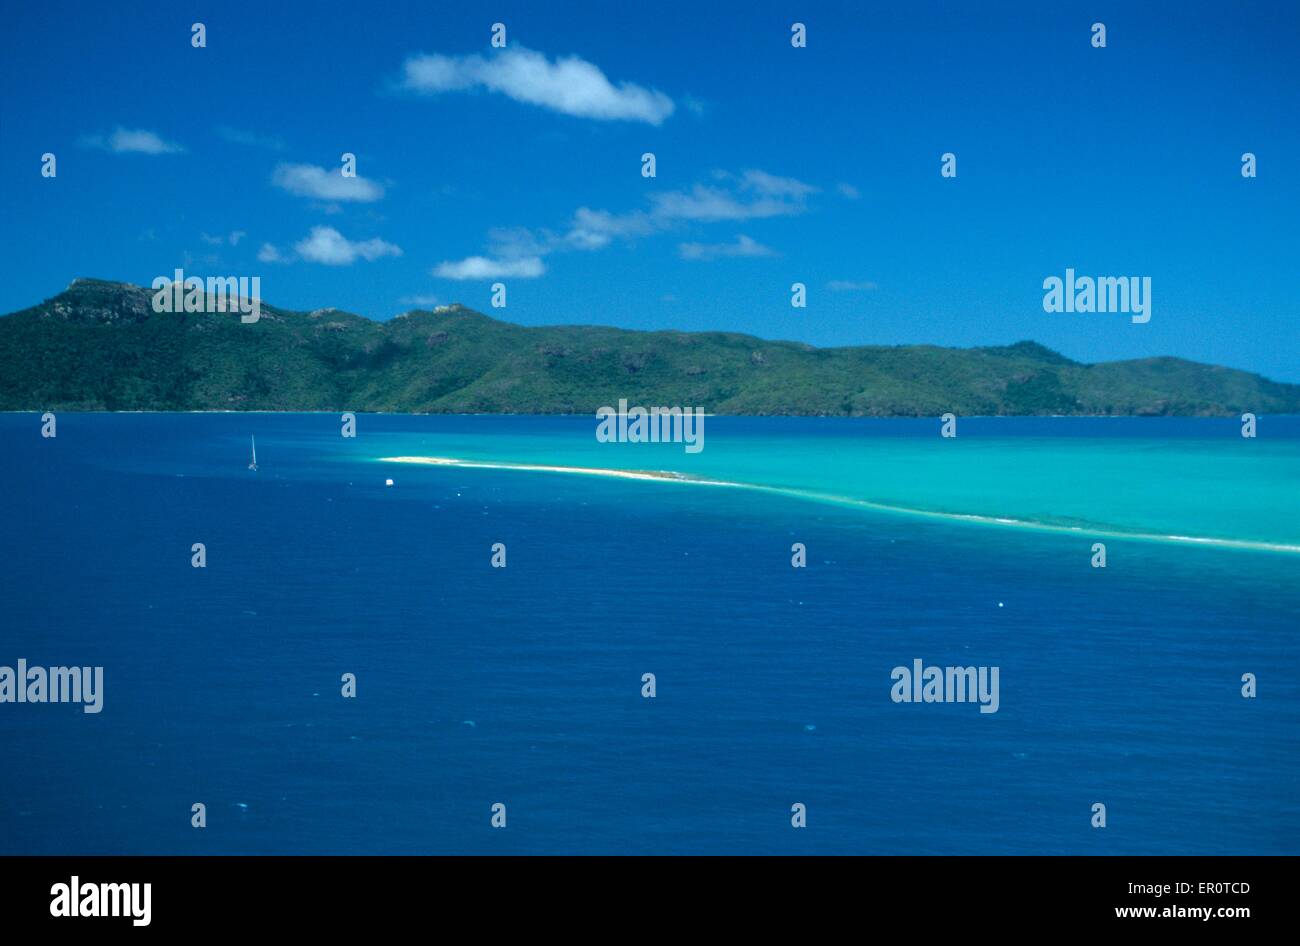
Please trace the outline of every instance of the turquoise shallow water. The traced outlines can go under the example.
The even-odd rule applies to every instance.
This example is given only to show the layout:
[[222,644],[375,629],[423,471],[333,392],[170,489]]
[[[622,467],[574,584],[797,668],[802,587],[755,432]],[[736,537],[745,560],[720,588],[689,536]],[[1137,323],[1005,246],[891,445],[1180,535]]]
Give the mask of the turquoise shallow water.
[[1015,521],[1106,533],[1198,538],[1285,546],[1300,553],[1300,417],[1266,418],[1256,439],[1243,438],[1234,420],[1169,418],[979,418],[959,420],[957,438],[941,439],[939,420],[746,419],[706,417],[703,451],[688,454],[680,444],[599,443],[593,420],[572,418],[531,435],[485,417],[475,429],[389,439],[394,451],[481,461],[678,472],[716,480],[763,486],[810,497],[840,497],[897,509]]

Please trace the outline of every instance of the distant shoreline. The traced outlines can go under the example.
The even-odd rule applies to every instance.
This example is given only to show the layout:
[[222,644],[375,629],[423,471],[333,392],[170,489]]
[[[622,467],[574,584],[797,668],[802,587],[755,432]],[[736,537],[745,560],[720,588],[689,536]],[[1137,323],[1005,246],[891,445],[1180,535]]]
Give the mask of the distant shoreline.
[[0,317],[0,408],[33,410],[190,411],[321,409],[436,414],[588,414],[625,398],[631,404],[699,407],[730,416],[856,417],[1015,416],[1229,416],[1300,413],[1300,386],[1244,370],[1163,354],[1093,362],[1077,361],[1032,340],[965,348],[931,344],[861,344],[827,347],[725,331],[650,331],[595,325],[523,326],[458,305],[378,322],[334,309],[295,312],[261,301],[261,317],[250,325],[222,312],[156,313],[151,291],[122,283],[77,278],[65,291],[30,308]]

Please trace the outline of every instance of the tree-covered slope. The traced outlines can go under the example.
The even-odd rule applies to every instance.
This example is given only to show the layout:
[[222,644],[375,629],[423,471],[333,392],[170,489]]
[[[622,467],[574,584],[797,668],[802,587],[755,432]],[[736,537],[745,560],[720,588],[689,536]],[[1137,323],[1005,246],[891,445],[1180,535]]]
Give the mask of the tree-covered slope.
[[85,278],[38,306],[0,318],[0,410],[329,410],[449,412],[588,413],[626,397],[630,404],[703,407],[714,413],[831,415],[1154,414],[1211,415],[1300,412],[1300,388],[1239,371],[1166,357],[1090,365],[1077,363],[1032,342],[978,349],[950,349],[931,346],[870,346],[827,349],[722,332],[644,332],[592,326],[522,327],[460,307],[414,312],[383,323],[331,309],[303,313],[263,305],[260,321],[243,325],[236,314],[154,314],[149,289]]

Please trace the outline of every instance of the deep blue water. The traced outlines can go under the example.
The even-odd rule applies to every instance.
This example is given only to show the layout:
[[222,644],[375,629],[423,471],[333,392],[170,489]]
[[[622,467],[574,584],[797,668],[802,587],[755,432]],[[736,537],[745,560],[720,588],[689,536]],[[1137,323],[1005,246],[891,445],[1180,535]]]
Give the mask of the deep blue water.
[[[1082,568],[1066,537],[879,515],[759,493],[508,471],[390,467],[371,463],[385,437],[488,425],[497,433],[591,437],[591,419],[364,417],[357,441],[339,439],[337,415],[65,415],[54,440],[41,440],[36,415],[0,415],[0,517],[6,529],[0,560],[0,663],[104,665],[104,712],[87,716],[77,706],[0,704],[0,853],[148,853],[725,852],[748,853],[1296,853],[1300,846],[1300,662],[1297,658],[1300,558],[1123,541],[1124,567]],[[934,664],[999,665],[1001,710],[981,715],[974,704],[897,705],[889,700],[890,669],[918,657]],[[710,449],[724,449],[727,432],[829,422],[712,419]],[[261,472],[245,471],[248,434],[257,433]],[[1241,673],[1258,674],[1260,698],[1240,697]],[[790,568],[791,542],[808,545],[809,568]],[[507,543],[508,568],[490,568],[491,543]],[[207,803],[208,827],[190,828],[191,803]],[[341,673],[357,674],[358,698],[340,697]],[[508,828],[489,826],[492,803],[507,804]],[[206,543],[208,568],[191,568],[191,543]],[[1107,804],[1107,828],[1089,827],[1093,802]],[[792,803],[808,806],[808,828],[790,827]],[[657,674],[657,698],[639,696],[644,672]],[[1052,420],[1011,421],[1029,437]]]

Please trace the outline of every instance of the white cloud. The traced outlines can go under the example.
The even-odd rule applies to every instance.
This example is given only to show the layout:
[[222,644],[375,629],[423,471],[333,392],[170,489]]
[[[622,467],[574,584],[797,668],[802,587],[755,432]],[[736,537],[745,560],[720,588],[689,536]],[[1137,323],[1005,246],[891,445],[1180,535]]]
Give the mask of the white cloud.
[[560,233],[546,229],[532,230],[526,227],[494,228],[488,232],[489,250],[493,256],[509,259],[531,256],[541,257],[562,250],[595,250],[605,247],[615,239],[624,239],[655,233],[660,227],[649,215],[639,212],[618,215],[605,211],[581,207],[574,214],[568,229]]
[[722,183],[718,185],[698,185],[689,191],[669,191],[651,196],[652,210],[618,214],[582,206],[574,214],[566,231],[556,233],[546,229],[533,231],[527,228],[496,228],[489,232],[489,248],[493,255],[501,258],[540,257],[562,250],[598,250],[615,241],[650,235],[670,229],[683,222],[723,222],[799,214],[806,211],[806,197],[818,189],[801,181],[752,170],[737,176],[721,171],[713,176]]
[[860,196],[860,192],[858,188],[848,183],[840,182],[837,186],[837,190],[840,195],[851,200],[857,200]]
[[879,287],[875,282],[869,281],[833,280],[827,284],[829,289],[833,291],[840,292],[872,291]]
[[[468,279],[512,275],[532,277],[544,274],[543,257],[561,251],[595,251],[617,241],[662,233],[686,223],[709,223],[795,215],[807,211],[807,198],[819,189],[794,178],[781,177],[754,169],[738,174],[715,172],[716,185],[697,185],[689,191],[667,191],[650,196],[650,210],[620,213],[580,206],[565,229],[494,228],[488,232],[488,256],[474,256],[458,262],[443,262],[434,272],[443,278]],[[772,255],[774,251],[745,236],[730,244],[680,243],[679,252],[687,259]]]
[[260,262],[269,263],[280,263],[290,261],[282,255],[276,246],[270,243],[263,243],[257,254],[257,258]]
[[480,256],[472,256],[459,261],[445,261],[435,266],[431,273],[436,277],[455,280],[485,279],[511,277],[520,278],[535,278],[544,274],[546,268],[539,257],[525,257],[514,259],[497,259]]
[[656,223],[647,215],[640,212],[618,215],[602,210],[593,210],[582,206],[575,212],[571,227],[566,236],[567,242],[579,249],[597,249],[606,245],[614,239],[648,235],[657,229]]
[[365,241],[350,241],[334,228],[319,226],[312,228],[308,237],[298,242],[294,247],[299,257],[307,261],[336,266],[353,264],[358,258],[371,261],[387,256],[401,256],[403,251],[397,246],[377,238]]
[[405,296],[399,299],[399,304],[404,305],[424,307],[432,307],[438,303],[437,297],[430,295],[413,295],[409,296]]
[[81,142],[84,146],[100,148],[116,153],[137,153],[154,155],[183,152],[185,149],[179,145],[165,140],[155,132],[141,129],[133,130],[119,126],[106,138],[100,135],[83,138]]
[[792,178],[780,177],[756,170],[747,170],[737,179],[726,173],[715,175],[724,185],[718,186],[697,184],[691,191],[670,191],[652,196],[653,215],[663,221],[683,220],[708,222],[751,219],[799,214],[807,210],[806,197],[817,192],[817,188]]
[[744,235],[739,235],[734,242],[717,244],[689,243],[678,244],[679,253],[683,259],[705,261],[723,258],[764,257],[777,255],[774,250]]
[[294,195],[330,201],[374,202],[384,197],[384,187],[372,181],[361,177],[343,177],[340,168],[330,170],[312,165],[284,163],[277,166],[272,174],[272,184]]
[[749,169],[742,173],[740,185],[742,189],[756,192],[764,196],[787,198],[799,200],[811,194],[818,192],[818,188],[793,178],[776,176],[760,170]]
[[655,216],[665,220],[694,220],[705,221],[738,220],[753,216],[749,209],[731,193],[718,188],[697,184],[690,192],[672,191],[651,196]]
[[412,56],[405,61],[402,87],[417,92],[431,94],[482,88],[505,95],[513,100],[546,108],[569,115],[604,120],[642,121],[658,126],[674,112],[674,102],[663,93],[628,82],[613,84],[597,66],[576,56],[559,58],[552,62],[542,53],[516,46],[485,56],[476,54],[460,56],[433,54]]

